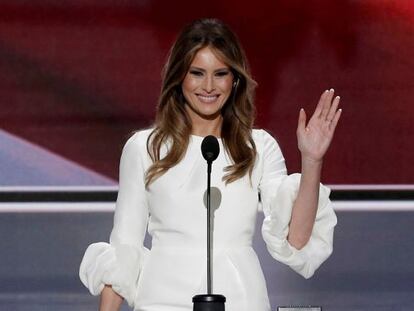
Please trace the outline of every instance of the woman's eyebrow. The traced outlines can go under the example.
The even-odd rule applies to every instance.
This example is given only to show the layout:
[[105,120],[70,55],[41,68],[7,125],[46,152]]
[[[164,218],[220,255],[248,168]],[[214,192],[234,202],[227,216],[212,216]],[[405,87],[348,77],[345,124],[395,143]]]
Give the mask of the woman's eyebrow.
[[[198,70],[202,72],[206,72],[206,70],[202,68],[194,66],[192,66],[191,65],[190,70]],[[213,72],[226,71],[230,69],[226,67],[225,67],[217,69]]]

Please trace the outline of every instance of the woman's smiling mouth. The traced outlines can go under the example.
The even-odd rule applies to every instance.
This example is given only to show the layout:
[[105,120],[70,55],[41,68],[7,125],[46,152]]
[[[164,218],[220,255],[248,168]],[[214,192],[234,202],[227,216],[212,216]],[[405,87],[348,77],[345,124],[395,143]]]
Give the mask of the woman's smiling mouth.
[[197,97],[201,102],[206,103],[211,103],[216,101],[220,95],[206,95],[196,94]]

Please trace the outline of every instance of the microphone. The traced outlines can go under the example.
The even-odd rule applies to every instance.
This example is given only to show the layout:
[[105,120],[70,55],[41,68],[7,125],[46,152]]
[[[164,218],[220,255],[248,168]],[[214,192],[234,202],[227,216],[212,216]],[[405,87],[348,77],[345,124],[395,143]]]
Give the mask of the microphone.
[[[220,150],[218,141],[216,137],[212,135],[207,135],[203,140],[201,146],[201,151],[204,158],[207,162],[208,166],[208,178],[211,178],[210,177],[212,162],[218,157]],[[208,190],[210,186],[208,183]]]
[[217,159],[220,152],[219,144],[217,139],[215,136],[209,135],[204,138],[201,145],[201,152],[208,165],[207,174],[207,189],[206,194],[207,216],[207,294],[201,294],[193,297],[193,311],[225,311],[225,304],[226,298],[222,295],[212,294],[211,283],[212,268],[211,259],[211,207],[210,191],[211,187],[210,183],[212,162]]
[[212,162],[217,159],[218,156],[220,152],[219,144],[217,139],[216,137],[212,135],[207,135],[203,140],[201,146],[202,155],[207,162]]

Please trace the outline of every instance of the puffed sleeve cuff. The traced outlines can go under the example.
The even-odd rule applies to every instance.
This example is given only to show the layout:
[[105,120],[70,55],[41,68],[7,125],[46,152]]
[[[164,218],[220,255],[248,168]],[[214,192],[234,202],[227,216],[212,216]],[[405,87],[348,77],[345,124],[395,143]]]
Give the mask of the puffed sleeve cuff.
[[281,262],[289,266],[295,271],[307,279],[311,277],[318,268],[330,255],[333,249],[333,238],[334,228],[337,222],[336,216],[329,198],[330,189],[324,185],[320,184],[318,205],[316,217],[311,236],[309,240],[305,246],[299,250],[288,243],[287,238],[293,205],[298,193],[301,174],[293,174],[284,177],[277,190],[275,195],[269,202],[270,207],[262,225],[262,234],[268,250],[272,257]]
[[91,294],[96,296],[101,293],[105,285],[112,285],[112,289],[126,300],[129,306],[134,307],[134,299],[137,292],[137,284],[142,265],[146,258],[149,251],[147,248],[122,244],[116,246],[103,242],[91,244],[87,249],[80,265],[79,276],[82,282],[89,290]]

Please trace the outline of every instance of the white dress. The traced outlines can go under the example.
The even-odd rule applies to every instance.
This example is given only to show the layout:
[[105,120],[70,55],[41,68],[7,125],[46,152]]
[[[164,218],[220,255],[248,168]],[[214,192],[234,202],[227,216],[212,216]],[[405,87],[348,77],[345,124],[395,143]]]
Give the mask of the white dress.
[[[202,137],[192,135],[185,157],[180,163],[150,185],[148,192],[144,186],[144,173],[151,162],[146,150],[146,140],[151,130],[143,130],[134,134],[125,145],[121,156],[119,190],[114,218],[114,224],[109,244],[102,242],[91,244],[87,249],[80,266],[80,279],[93,295],[99,295],[105,284],[111,284],[114,291],[123,297],[134,310],[145,311],[192,311],[192,296],[206,293],[206,209],[202,200],[206,185],[206,163],[201,154]],[[262,234],[270,254],[279,261],[288,265],[305,278],[310,278],[325,259],[332,253],[333,230],[337,220],[329,198],[330,188],[320,185],[317,215],[310,241],[299,251],[286,241],[292,206],[297,194],[301,174],[286,175],[285,161],[276,140],[264,130],[253,130],[253,137],[258,152],[250,186],[248,175],[226,186],[222,180],[223,168],[231,164],[219,138],[221,154],[213,163],[211,185],[221,191],[221,204],[214,214],[213,253],[213,292],[226,296],[226,311],[270,311],[270,306],[264,277],[256,254],[252,247],[252,239],[255,229],[257,212],[263,210],[265,217],[262,227]],[[151,251],[144,247],[143,242],[147,227],[152,239]],[[167,151],[163,148],[161,155]],[[261,205],[258,197],[260,191]]]

